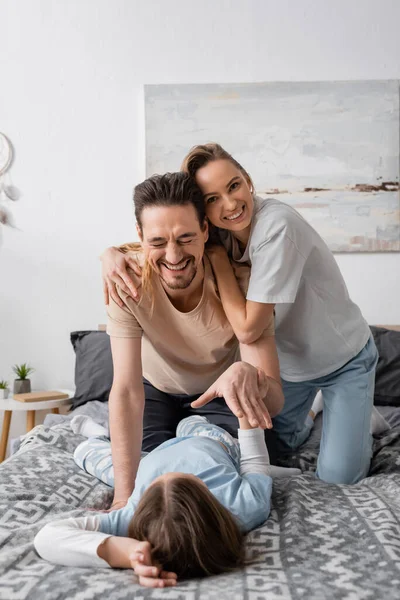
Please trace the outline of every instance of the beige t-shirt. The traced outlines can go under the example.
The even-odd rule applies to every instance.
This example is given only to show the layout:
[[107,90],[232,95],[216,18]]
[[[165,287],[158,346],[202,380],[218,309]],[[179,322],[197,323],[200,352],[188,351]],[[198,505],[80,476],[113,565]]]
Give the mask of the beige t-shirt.
[[[142,337],[142,355],[143,375],[155,387],[163,392],[189,395],[203,393],[235,360],[240,360],[238,342],[228,321],[221,304],[209,259],[205,254],[204,261],[205,274],[202,297],[196,308],[190,312],[184,313],[177,310],[170,301],[158,277],[153,275],[154,303],[151,311],[151,299],[143,293],[139,304],[118,288],[118,292],[125,305],[122,309],[111,298],[108,307],[108,319],[107,332],[111,337],[138,338]],[[234,264],[235,273],[242,288],[246,290],[250,269],[244,265]],[[266,335],[274,335],[274,325],[272,320],[266,330]],[[139,286],[140,281],[133,273],[132,277]]]

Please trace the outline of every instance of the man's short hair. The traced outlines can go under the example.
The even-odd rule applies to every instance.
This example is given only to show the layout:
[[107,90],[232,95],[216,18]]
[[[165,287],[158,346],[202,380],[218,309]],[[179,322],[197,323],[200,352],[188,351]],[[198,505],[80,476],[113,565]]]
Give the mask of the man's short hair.
[[141,231],[142,231],[142,214],[145,207],[162,206],[180,206],[193,205],[201,228],[205,220],[205,203],[202,192],[196,182],[188,174],[181,172],[175,172],[162,175],[153,175],[135,187],[134,192],[135,218]]

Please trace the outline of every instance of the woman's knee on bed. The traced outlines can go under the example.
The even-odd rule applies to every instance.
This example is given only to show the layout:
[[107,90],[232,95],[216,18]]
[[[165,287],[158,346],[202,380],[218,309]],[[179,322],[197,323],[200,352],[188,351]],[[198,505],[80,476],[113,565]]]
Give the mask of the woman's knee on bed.
[[373,405],[374,393],[375,370],[377,359],[377,353],[374,343],[370,340],[361,352],[329,378],[321,386],[324,403],[323,420],[323,426],[317,472],[320,478],[330,483],[352,484],[367,476],[372,454],[372,437],[370,433],[371,414]]

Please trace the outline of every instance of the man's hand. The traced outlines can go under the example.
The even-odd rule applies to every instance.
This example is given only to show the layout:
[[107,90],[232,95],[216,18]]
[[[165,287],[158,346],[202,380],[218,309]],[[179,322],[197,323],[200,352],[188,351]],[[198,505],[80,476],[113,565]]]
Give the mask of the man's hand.
[[119,306],[123,307],[123,303],[116,290],[116,284],[126,293],[136,301],[139,300],[138,290],[132,280],[127,270],[128,268],[132,269],[137,276],[141,277],[141,270],[140,266],[135,259],[131,252],[124,254],[114,246],[106,249],[100,258],[102,265],[102,271],[104,302],[108,306],[110,296]]
[[119,499],[121,500],[115,499],[114,499],[112,504],[111,507],[105,512],[111,512],[115,510],[118,510],[124,507],[127,503],[127,499],[125,500]]
[[159,588],[175,586],[177,582],[177,577],[176,573],[163,571],[161,566],[155,564],[152,559],[150,543],[146,541],[144,542],[137,542],[137,547],[134,552],[130,556],[131,565],[135,573],[138,577],[139,584],[145,587]]
[[247,363],[241,361],[233,364],[221,375],[213,385],[195,401],[190,404],[194,408],[198,408],[205,405],[217,397],[223,397],[231,410],[237,418],[247,418],[252,427],[272,428],[272,422],[267,408],[265,402],[270,386],[268,378],[262,370],[258,369]]

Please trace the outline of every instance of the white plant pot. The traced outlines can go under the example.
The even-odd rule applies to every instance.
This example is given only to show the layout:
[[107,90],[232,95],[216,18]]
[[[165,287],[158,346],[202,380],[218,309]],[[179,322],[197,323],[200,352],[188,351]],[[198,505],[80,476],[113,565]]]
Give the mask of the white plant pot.
[[7,388],[5,389],[0,389],[0,400],[3,399],[7,399],[9,394],[9,389]]

